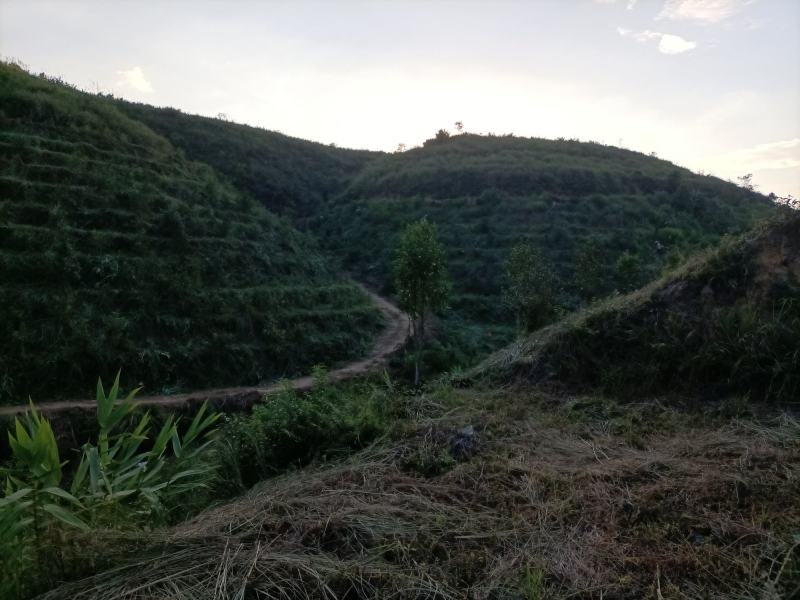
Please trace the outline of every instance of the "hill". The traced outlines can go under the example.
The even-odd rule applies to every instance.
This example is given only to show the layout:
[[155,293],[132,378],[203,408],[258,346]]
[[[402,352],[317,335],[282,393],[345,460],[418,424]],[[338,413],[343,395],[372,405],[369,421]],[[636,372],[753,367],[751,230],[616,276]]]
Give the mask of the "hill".
[[533,334],[490,357],[472,373],[476,376],[485,376],[494,381],[560,382],[569,386],[596,389],[623,395],[693,392],[707,395],[734,394],[746,399],[796,400],[800,385],[800,213],[790,210],[786,215],[696,257],[682,267],[630,295],[612,298]]
[[453,309],[473,319],[495,322],[509,321],[498,297],[504,285],[504,263],[513,244],[526,238],[538,246],[560,276],[563,304],[574,308],[579,302],[579,291],[574,284],[575,264],[580,250],[592,239],[602,268],[597,288],[589,291],[596,297],[610,292],[616,288],[614,264],[625,251],[639,256],[642,267],[631,287],[636,287],[658,275],[665,265],[700,247],[716,242],[724,234],[742,232],[775,210],[766,198],[715,178],[696,175],[663,160],[622,149],[591,143],[508,137],[484,137],[466,134],[427,142],[425,147],[391,155],[368,163],[337,201],[329,203],[312,227],[331,249],[341,254],[353,272],[378,284],[387,285],[389,258],[395,233],[407,222],[425,216],[437,224],[449,256],[457,291]]
[[120,101],[119,108],[134,118],[143,122],[184,151],[188,158],[208,164],[239,189],[248,193],[271,211],[290,216],[297,225],[316,212],[322,203],[339,194],[366,163],[382,154],[377,152],[342,149],[287,136],[279,133],[222,120],[187,114],[173,108],[155,108],[151,106]]
[[360,288],[336,274],[320,254],[315,242],[221,179],[208,166],[185,158],[169,141],[119,109],[114,101],[77,91],[62,83],[31,75],[4,63],[0,71],[0,403],[17,402],[29,394],[38,400],[86,393],[98,374],[107,378],[121,367],[128,382],[140,381],[153,392],[199,386],[253,383],[306,369],[314,364],[336,362],[363,353],[380,322],[379,313]]

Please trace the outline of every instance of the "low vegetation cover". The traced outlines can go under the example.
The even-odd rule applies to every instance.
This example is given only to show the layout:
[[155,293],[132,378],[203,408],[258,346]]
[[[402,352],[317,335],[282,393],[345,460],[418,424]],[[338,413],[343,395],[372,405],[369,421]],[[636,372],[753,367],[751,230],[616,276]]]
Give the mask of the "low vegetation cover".
[[[522,599],[549,598],[693,598],[776,599],[792,597],[800,585],[800,521],[797,468],[800,463],[800,424],[793,416],[754,405],[710,403],[668,407],[655,402],[622,405],[595,395],[555,396],[539,391],[458,390],[442,384],[415,395],[383,384],[375,389],[393,418],[388,434],[352,457],[325,461],[260,482],[242,497],[212,508],[176,527],[130,536],[84,537],[83,555],[102,554],[106,559],[82,579],[61,585],[43,596],[48,599],[233,598],[247,597],[306,598]],[[290,430],[304,436],[310,425],[296,420]]]
[[98,380],[96,396],[96,423],[84,434],[87,440],[77,451],[78,458],[63,460],[50,423],[31,403],[29,414],[15,420],[9,434],[11,456],[0,472],[5,488],[0,507],[0,599],[26,598],[60,583],[130,558],[139,538],[150,541],[153,530],[181,521],[211,504],[241,493],[259,481],[316,460],[344,455],[363,447],[386,431],[391,408],[385,398],[393,389],[390,379],[330,387],[324,369],[316,369],[313,389],[307,394],[298,394],[289,387],[246,415],[209,414],[205,404],[187,420],[143,411],[134,402],[138,390],[121,395],[118,375],[108,394]]
[[753,400],[796,401],[800,389],[800,213],[788,210],[785,215],[701,254],[659,280],[631,294],[614,297],[538,331],[494,355],[473,371],[472,376],[489,378],[495,381],[557,381],[574,387],[583,386],[623,396],[692,390],[714,395],[733,393],[749,396]]
[[124,113],[113,100],[76,91],[63,84],[27,74],[13,65],[1,64],[0,73],[0,323],[0,404],[19,404],[28,394],[41,399],[88,394],[85,384],[99,373],[108,378],[124,365],[127,381],[140,382],[150,391],[253,383],[306,370],[316,363],[332,363],[363,354],[380,325],[380,314],[363,291],[337,274],[319,252],[314,241],[217,177],[210,167],[187,159],[167,140]]
[[[626,292],[637,288],[697,249],[717,242],[723,235],[743,232],[776,210],[765,196],[713,177],[698,175],[652,156],[590,142],[463,134],[428,141],[424,147],[386,156],[367,163],[340,197],[323,206],[309,226],[357,278],[390,291],[391,249],[404,225],[425,217],[437,226],[454,284],[451,309],[442,328],[457,340],[451,346],[498,347],[513,338],[514,311],[503,302],[502,291],[508,284],[505,266],[513,247],[522,242],[534,247],[553,273],[555,303],[569,310],[615,291]],[[469,325],[482,324],[475,339],[470,339]]]
[[[797,322],[791,310],[766,310],[797,295],[800,216],[790,214],[694,260],[663,280],[538,331],[521,344],[485,362],[471,377],[440,380],[410,392],[387,377],[333,386],[319,369],[311,393],[302,396],[288,389],[245,414],[216,419],[201,412],[185,427],[167,417],[163,424],[185,449],[194,430],[198,451],[186,476],[174,444],[162,454],[162,429],[154,428],[152,452],[164,464],[146,484],[163,492],[165,510],[154,511],[146,490],[135,487],[92,520],[93,493],[85,493],[84,457],[60,477],[78,482],[69,487],[50,480],[39,485],[43,530],[27,530],[28,563],[7,585],[22,598],[41,591],[44,599],[218,599],[247,597],[460,599],[611,598],[718,598],[779,600],[800,594],[800,425],[790,403],[796,396]],[[703,333],[699,349],[726,359],[704,379],[666,377],[654,367],[667,356],[681,356],[686,365],[698,360],[692,340]],[[608,384],[586,361],[583,345],[613,373],[623,353],[641,380],[658,379],[659,388]],[[30,508],[15,482],[0,504],[0,543],[19,547],[20,532],[7,526]],[[144,417],[116,419],[107,400],[118,393],[116,384],[109,395],[98,388],[98,419],[121,424],[108,444],[133,444]],[[769,324],[716,332],[729,311],[745,308]],[[659,328],[676,320],[662,312],[665,306],[682,311],[684,324],[697,325],[696,308],[704,307],[702,333],[670,328],[666,338]],[[533,340],[559,341],[562,354],[539,354],[557,360],[536,365]],[[38,474],[17,454],[7,469],[19,482]],[[103,452],[102,427],[81,452],[86,458]],[[192,497],[174,501],[166,491],[183,482]],[[721,341],[744,345],[717,353]],[[44,508],[44,502],[63,508],[64,513]]]

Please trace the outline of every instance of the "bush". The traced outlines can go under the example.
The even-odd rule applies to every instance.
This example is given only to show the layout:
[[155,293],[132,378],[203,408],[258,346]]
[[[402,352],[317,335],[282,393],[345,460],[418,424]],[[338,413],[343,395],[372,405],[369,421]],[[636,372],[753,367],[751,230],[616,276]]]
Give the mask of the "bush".
[[316,459],[361,447],[372,441],[386,430],[388,420],[385,388],[370,383],[333,387],[326,382],[326,371],[317,367],[314,372],[314,386],[308,393],[298,393],[287,384],[281,393],[266,399],[263,404],[256,405],[250,415],[240,415],[228,417],[220,436],[219,453],[222,472],[226,474],[225,485],[235,484],[239,489],[245,489],[262,480],[289,468],[302,466]]

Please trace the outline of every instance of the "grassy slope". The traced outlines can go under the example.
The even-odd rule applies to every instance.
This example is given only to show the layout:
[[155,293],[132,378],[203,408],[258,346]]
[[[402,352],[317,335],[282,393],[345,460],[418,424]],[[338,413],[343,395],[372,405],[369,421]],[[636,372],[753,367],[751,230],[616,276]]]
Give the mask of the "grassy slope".
[[116,103],[29,75],[4,64],[0,68],[0,352],[0,402],[19,402],[29,394],[40,401],[55,396],[83,394],[99,374],[107,378],[121,366],[128,382],[141,381],[151,390],[173,387],[250,383],[309,368],[314,363],[339,361],[360,354],[378,325],[379,315],[361,290],[334,274],[319,255],[314,242],[218,178],[210,167],[183,158],[170,142],[119,110]]
[[[555,399],[537,392],[438,391],[420,396],[388,395],[394,411],[405,409],[416,417],[401,424],[390,438],[344,462],[305,468],[260,484],[240,499],[218,506],[171,530],[138,535],[135,542],[113,537],[76,545],[80,565],[88,565],[93,553],[123,565],[47,593],[45,600],[74,598],[167,599],[190,596],[199,600],[236,597],[242,588],[263,597],[371,599],[375,598],[525,600],[540,598],[564,599],[719,598],[743,600],[788,598],[800,585],[800,559],[791,553],[800,522],[799,504],[800,422],[789,416],[739,414],[735,419],[724,405],[701,412],[649,404],[624,407],[590,396]],[[462,433],[470,425],[475,434]]]
[[499,381],[519,380],[538,381],[549,379],[622,393],[658,393],[662,390],[698,389],[709,393],[728,392],[793,402],[800,391],[800,236],[800,212],[791,212],[719,247],[707,251],[661,279],[629,295],[610,299],[535,333],[490,357],[472,373]]
[[625,150],[592,143],[462,135],[368,163],[338,201],[329,204],[312,225],[326,245],[344,258],[345,265],[361,278],[383,286],[388,286],[391,248],[396,235],[406,222],[425,216],[436,223],[446,248],[455,282],[453,313],[469,320],[486,323],[510,323],[500,295],[504,284],[504,263],[513,244],[525,238],[540,247],[559,275],[562,303],[571,308],[580,303],[573,283],[575,259],[582,245],[591,238],[598,242],[602,284],[594,292],[598,297],[615,290],[614,264],[625,250],[640,255],[643,266],[636,283],[641,284],[657,276],[667,262],[719,239],[723,234],[743,231],[775,210],[765,198],[714,178],[698,176],[662,160]]
[[190,159],[203,162],[211,166],[241,190],[246,191],[270,210],[293,217],[296,226],[317,210],[320,204],[341,192],[352,177],[369,161],[382,154],[375,152],[341,149],[287,136],[279,133],[221,120],[186,114],[171,108],[159,109],[147,105],[119,102],[120,109],[144,123],[182,149]]

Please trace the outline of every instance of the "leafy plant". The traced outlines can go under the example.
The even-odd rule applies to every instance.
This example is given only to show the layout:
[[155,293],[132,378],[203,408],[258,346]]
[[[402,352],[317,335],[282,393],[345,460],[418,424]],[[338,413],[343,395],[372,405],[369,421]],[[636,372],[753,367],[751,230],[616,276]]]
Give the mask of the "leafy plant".
[[[151,513],[163,513],[168,499],[204,486],[212,474],[212,467],[194,460],[209,447],[213,425],[220,416],[216,414],[206,415],[207,402],[197,412],[183,436],[179,433],[177,420],[172,416],[168,417],[149,445],[151,413],[145,412],[132,427],[122,427],[136,408],[134,399],[138,389],[119,399],[119,372],[110,391],[106,394],[101,381],[97,383],[96,399],[99,430],[97,444],[88,443],[83,447],[81,459],[71,486],[72,493],[92,506],[95,517],[113,514],[119,503],[144,500]],[[171,445],[172,457],[167,454]]]

